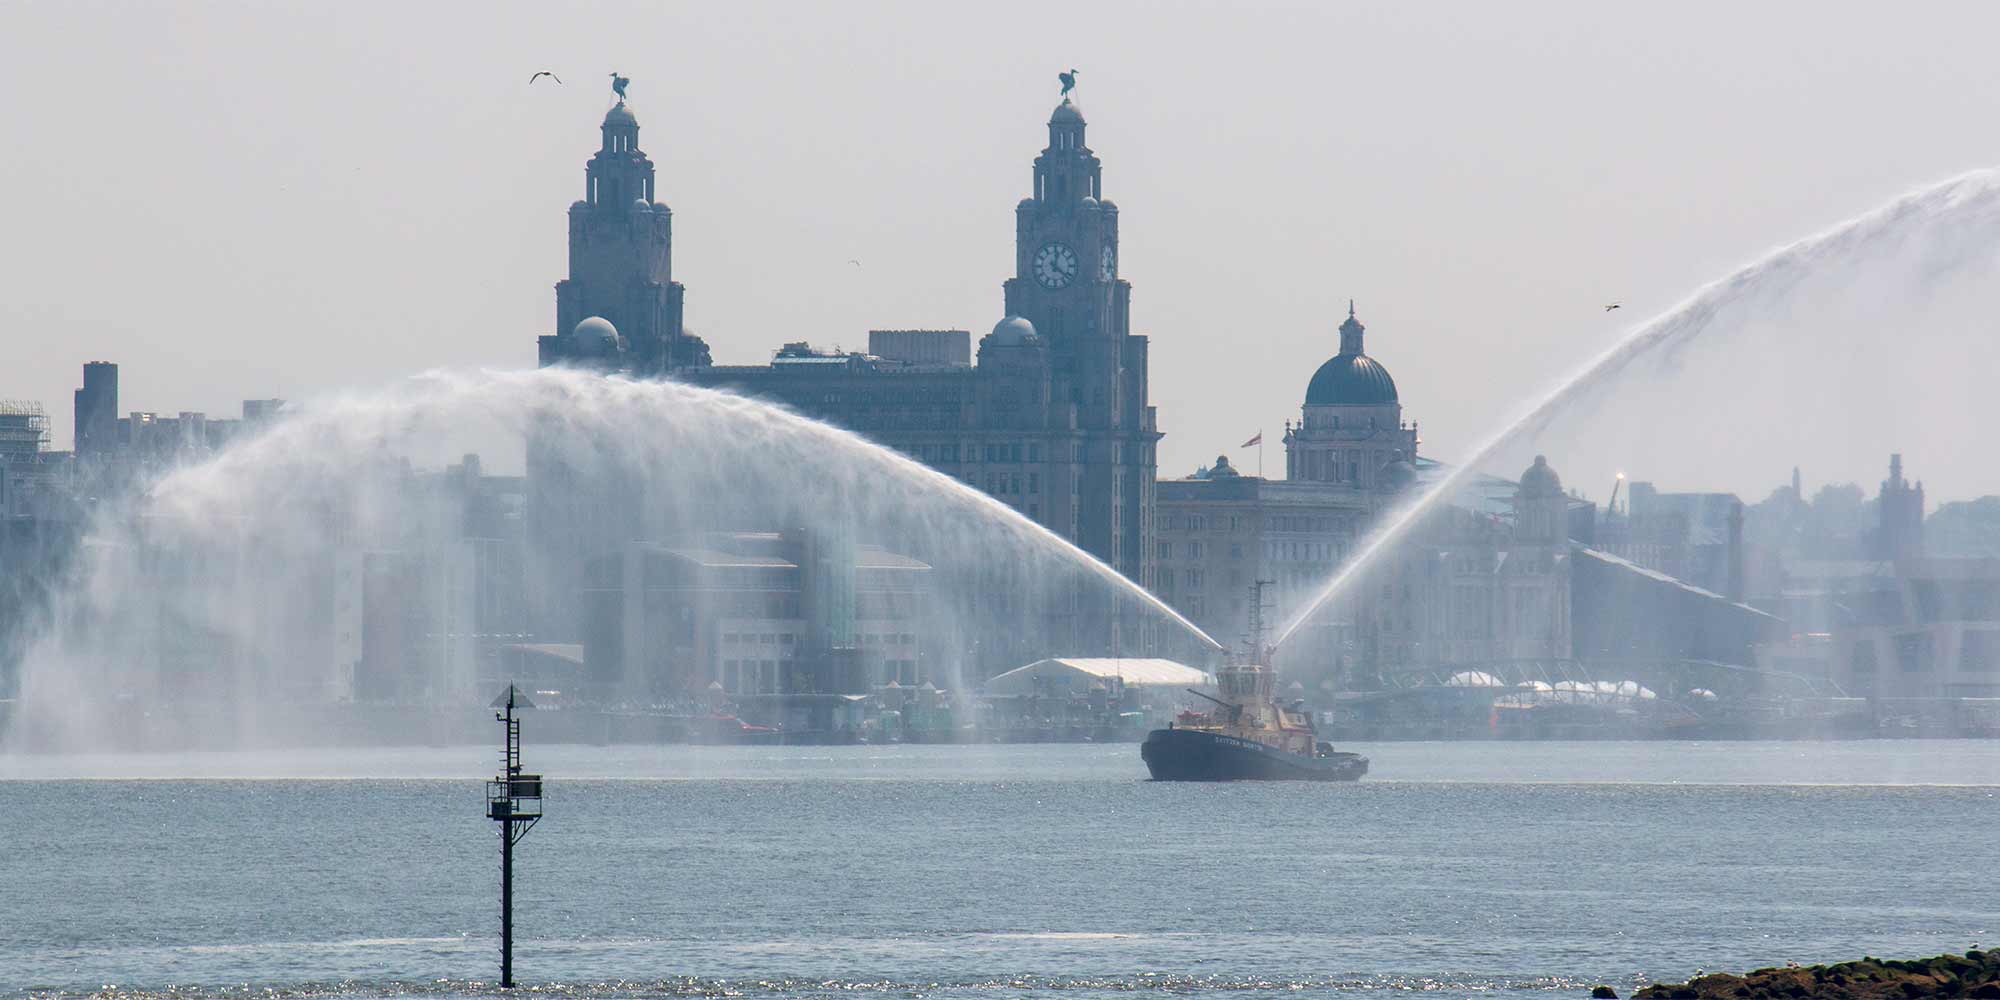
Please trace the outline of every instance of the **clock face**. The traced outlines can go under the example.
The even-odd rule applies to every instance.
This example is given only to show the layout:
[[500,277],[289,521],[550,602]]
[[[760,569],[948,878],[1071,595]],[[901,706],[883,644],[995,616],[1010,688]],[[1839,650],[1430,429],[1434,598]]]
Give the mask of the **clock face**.
[[1068,286],[1074,279],[1078,270],[1078,260],[1076,254],[1066,245],[1059,243],[1051,243],[1043,246],[1034,257],[1031,270],[1035,280],[1046,288],[1058,289]]
[[1111,282],[1116,276],[1116,249],[1111,245],[1107,244],[1101,250],[1100,272],[1102,280]]

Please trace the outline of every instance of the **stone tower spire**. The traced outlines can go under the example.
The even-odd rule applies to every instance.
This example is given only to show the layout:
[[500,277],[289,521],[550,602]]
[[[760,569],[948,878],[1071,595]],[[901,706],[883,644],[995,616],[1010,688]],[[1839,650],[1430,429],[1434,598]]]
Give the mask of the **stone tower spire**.
[[602,120],[600,148],[587,161],[585,197],[573,203],[569,211],[569,275],[557,284],[557,319],[554,334],[540,338],[541,364],[583,363],[648,376],[707,362],[706,346],[682,331],[683,286],[672,278],[671,210],[656,199],[654,165],[639,145],[639,122],[622,95]]

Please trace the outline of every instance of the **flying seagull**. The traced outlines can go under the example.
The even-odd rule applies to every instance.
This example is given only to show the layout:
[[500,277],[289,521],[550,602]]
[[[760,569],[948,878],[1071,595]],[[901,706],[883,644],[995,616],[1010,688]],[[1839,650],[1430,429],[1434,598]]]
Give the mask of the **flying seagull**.
[[853,259],[849,258],[848,262],[858,268],[862,266],[860,261],[857,259]]
[[1066,72],[1059,73],[1059,79],[1062,88],[1061,96],[1066,99],[1071,91],[1076,85],[1077,70],[1073,68]]
[[612,81],[612,88],[621,102],[626,98],[626,88],[629,84],[629,78],[621,76],[614,71],[610,74]]
[[1612,311],[1621,308],[1620,304],[1615,303],[1605,306],[1604,308],[1606,312]]
[[537,71],[531,76],[530,81],[531,85],[540,78],[545,76],[550,78],[558,84],[562,83],[559,77],[551,71]]

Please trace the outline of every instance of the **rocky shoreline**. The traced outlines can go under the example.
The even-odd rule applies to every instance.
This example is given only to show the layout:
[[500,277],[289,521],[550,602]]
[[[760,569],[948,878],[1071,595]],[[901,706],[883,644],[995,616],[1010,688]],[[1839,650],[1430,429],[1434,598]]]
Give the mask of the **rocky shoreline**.
[[1759,969],[1740,976],[1724,973],[1701,976],[1679,984],[1653,984],[1634,993],[1634,1000],[1909,1000],[1934,997],[2000,1000],[2000,951],[1971,950],[1962,955],[1942,955],[1931,958],[1899,961],[1865,957],[1861,960],[1827,965]]

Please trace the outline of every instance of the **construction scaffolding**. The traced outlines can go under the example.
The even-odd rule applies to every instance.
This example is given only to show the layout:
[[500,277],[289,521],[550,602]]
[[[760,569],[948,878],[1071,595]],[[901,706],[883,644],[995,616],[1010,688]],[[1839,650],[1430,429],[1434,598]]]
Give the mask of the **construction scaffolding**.
[[32,461],[47,448],[50,439],[48,419],[41,403],[16,400],[0,400],[0,462]]

